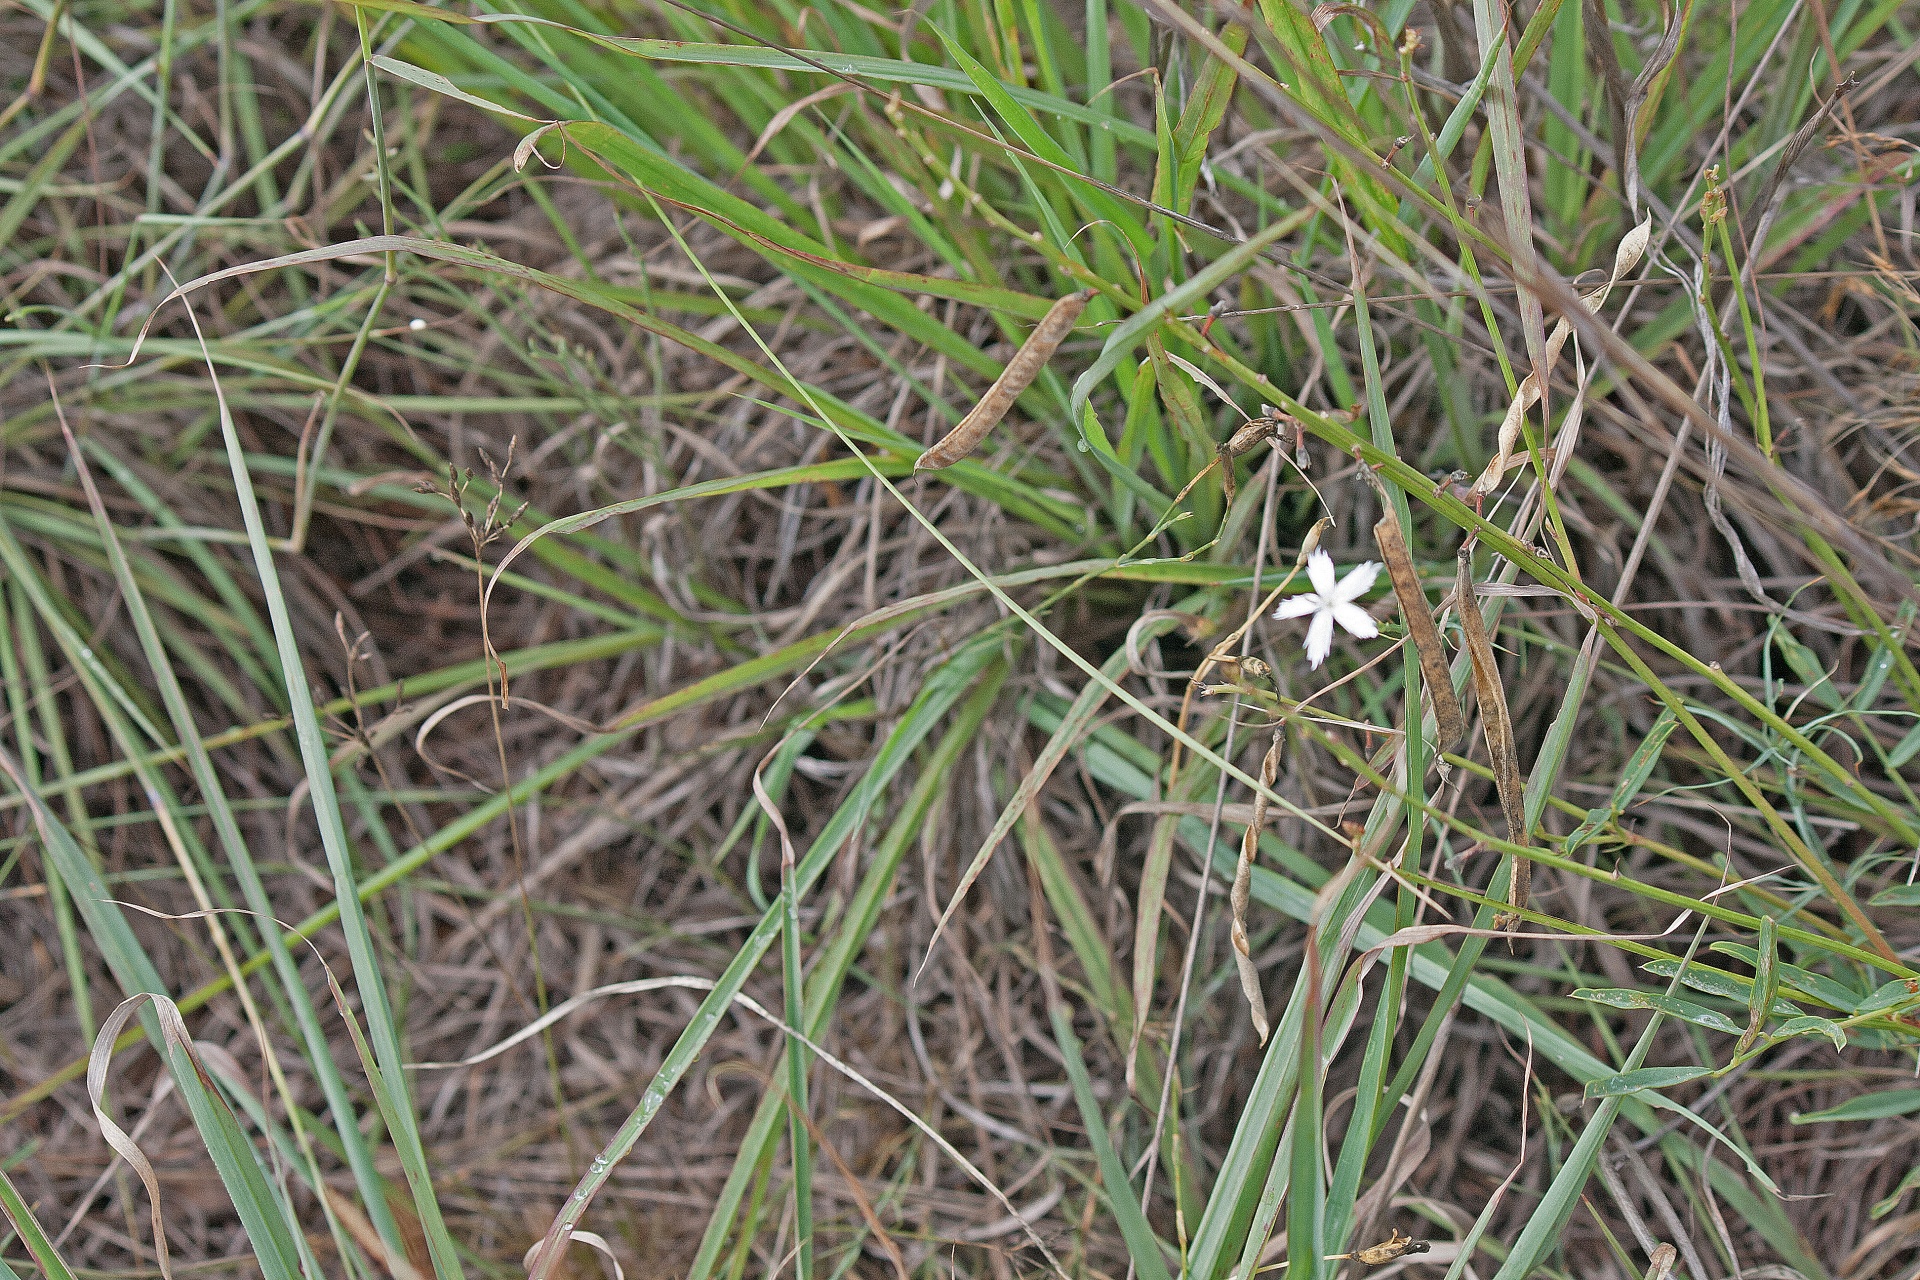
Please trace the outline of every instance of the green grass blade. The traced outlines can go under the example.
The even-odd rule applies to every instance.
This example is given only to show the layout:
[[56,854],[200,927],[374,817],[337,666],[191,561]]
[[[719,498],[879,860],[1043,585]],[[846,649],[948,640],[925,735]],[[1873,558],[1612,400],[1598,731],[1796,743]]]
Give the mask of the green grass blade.
[[[664,1060],[628,1118],[611,1137],[550,1228],[529,1270],[533,1280],[540,1280],[554,1264],[593,1199],[619,1162],[631,1151],[685,1073],[779,933],[785,911],[784,892],[755,927]],[[808,893],[840,846],[865,819],[885,787],[910,758],[913,751],[984,670],[999,649],[994,637],[972,644],[942,666],[882,748],[848,801],[840,807],[796,865],[794,882],[801,894]]]
[[286,683],[294,731],[305,770],[311,805],[335,889],[335,899],[352,962],[354,980],[386,1089],[375,1091],[407,1179],[435,1268],[442,1280],[459,1280],[464,1275],[456,1250],[444,1224],[405,1081],[403,1051],[371,933],[357,895],[353,862],[323,737],[262,516],[235,423],[218,386],[218,374],[209,359],[208,370],[217,397],[220,427],[257,577],[264,595]]
[[[44,1280],[76,1280],[75,1275],[39,1224],[31,1209],[4,1170],[0,1170],[0,1207],[22,1243],[27,1249]],[[11,1280],[16,1280],[17,1274],[4,1260],[0,1260],[0,1274]]]
[[[240,1133],[224,1103],[205,1085],[187,1050],[163,1032],[157,1016],[141,1017],[148,1038],[166,1062],[245,1229],[257,1259],[269,1280],[294,1280],[301,1272],[289,1225],[294,1215],[270,1186],[251,1147]],[[123,990],[134,993],[129,999],[165,1000],[172,1005],[164,984],[100,876],[65,827],[27,783],[12,755],[0,748],[0,768],[28,808],[50,864],[66,883],[76,907]]]
[[1117,1222],[1135,1270],[1145,1280],[1171,1280],[1161,1245],[1137,1203],[1132,1185],[1108,1135],[1107,1122],[1092,1087],[1070,1013],[1063,999],[1050,1010],[1054,1041],[1061,1053],[1076,1104],[1080,1113],[1102,1177],[1103,1199]]

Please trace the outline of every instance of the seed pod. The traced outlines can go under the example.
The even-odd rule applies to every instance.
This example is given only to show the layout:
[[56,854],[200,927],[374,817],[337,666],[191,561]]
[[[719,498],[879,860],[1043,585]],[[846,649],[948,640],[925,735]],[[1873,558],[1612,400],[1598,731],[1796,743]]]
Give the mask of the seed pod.
[[[1524,781],[1518,763],[1515,737],[1492,643],[1476,598],[1469,549],[1462,547],[1458,559],[1455,606],[1470,657],[1483,727],[1510,843],[1522,846],[1529,844],[1524,813]],[[1510,930],[1518,926],[1521,912],[1528,904],[1532,867],[1526,857],[1514,856],[1507,902],[1511,910],[1496,917],[1494,927]]]
[[1072,331],[1094,292],[1084,289],[1055,302],[980,401],[951,432],[922,454],[914,466],[916,471],[944,468],[968,456],[1010,409],[1015,400],[1030,386],[1062,341]]
[[[1230,936],[1237,971],[1259,1041],[1264,1044],[1270,1031],[1257,968],[1251,956],[1247,919],[1251,898],[1251,875],[1268,806],[1265,792],[1255,791],[1252,817],[1244,833],[1230,896],[1231,916]],[[1262,763],[1260,778],[1266,788],[1271,788],[1276,780],[1283,740],[1277,729]]]
[[1237,459],[1258,446],[1275,438],[1280,426],[1279,420],[1272,417],[1262,417],[1249,420],[1236,430],[1221,448],[1229,461]]
[[1454,747],[1465,734],[1465,719],[1455,693],[1443,644],[1414,563],[1404,541],[1395,515],[1390,506],[1374,527],[1374,535],[1389,574],[1419,660],[1435,716],[1437,733],[1436,746],[1443,750]]
[[1396,1227],[1388,1241],[1377,1244],[1352,1252],[1326,1256],[1326,1260],[1349,1260],[1358,1261],[1368,1266],[1379,1266],[1408,1255],[1424,1254],[1430,1251],[1431,1246],[1429,1242],[1400,1235]]

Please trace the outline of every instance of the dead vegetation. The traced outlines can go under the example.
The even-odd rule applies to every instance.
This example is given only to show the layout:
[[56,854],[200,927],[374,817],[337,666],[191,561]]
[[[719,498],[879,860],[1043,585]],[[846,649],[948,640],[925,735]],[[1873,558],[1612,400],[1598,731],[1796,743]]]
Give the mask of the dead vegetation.
[[[1230,1275],[1242,1261],[1333,1274],[1638,1276],[1666,1241],[1696,1280],[1909,1280],[1920,1273],[1914,971],[1916,498],[1913,11],[1896,5],[1696,5],[1665,72],[1661,7],[1626,3],[1595,52],[1594,5],[1566,3],[1507,100],[1494,93],[1442,162],[1456,224],[1359,166],[1364,143],[1412,184],[1440,126],[1489,53],[1467,5],[1414,6],[1415,50],[1359,12],[1332,16],[1378,93],[1346,113],[1304,91],[1291,117],[1155,3],[1091,42],[1079,11],[935,4],[909,47],[946,76],[935,89],[623,52],[560,30],[265,2],[204,11],[10,9],[0,56],[16,105],[0,138],[3,671],[0,1164],[74,1275],[148,1276],[157,1265],[140,1179],[110,1160],[82,1073],[98,1028],[131,984],[51,850],[57,823],[92,865],[225,1088],[320,1274],[449,1275],[436,1232],[479,1274],[514,1274],[579,1186],[594,1189],[586,1220],[629,1275]],[[1190,675],[1331,515],[1322,543],[1342,566],[1368,559],[1390,503],[1450,652],[1348,642],[1310,673],[1295,624],[1255,621],[1237,662],[1183,713]],[[272,1272],[155,1053],[123,1049],[106,1103],[154,1167],[175,1272]],[[408,1074],[433,1211],[408,1176],[320,958],[369,1030],[385,1015],[407,1063],[460,1063],[605,985],[749,972],[692,1048],[710,993],[689,984],[607,995],[481,1064]],[[554,2],[538,13],[623,34],[896,57],[903,36],[858,5],[708,23],[668,7],[616,17]],[[1546,327],[1603,274],[1642,208],[1654,217],[1649,254],[1565,353],[1499,484],[1471,490]],[[1056,299],[1098,293],[1017,408],[949,472],[917,470]],[[1215,287],[1182,298],[1093,391],[1093,447],[1069,390],[1129,317],[1287,217],[1293,226]],[[1023,95],[1097,108],[1135,131],[1105,144],[1081,111],[1038,124],[1106,187],[1058,173],[931,25]],[[685,190],[582,128],[511,164],[524,128],[395,71],[410,65],[517,112],[660,141]],[[1251,413],[1282,392],[1287,433],[1193,485],[1186,519],[1166,505],[1244,418],[1189,373],[1200,366]],[[216,381],[257,497],[298,670],[290,675],[232,474]],[[1470,733],[1405,762],[1423,680],[1467,686]],[[1258,1034],[1235,980],[1227,895],[1250,821],[1246,955],[1274,1028]],[[1488,248],[1515,243],[1500,111],[1523,140],[1538,279]],[[372,1164],[353,1165],[296,1004],[315,1009]],[[1594,1090],[1607,1072],[1698,1067],[1654,1086],[1696,1117]],[[1514,943],[1455,935],[1361,956],[1414,923],[1488,926],[1509,905]],[[178,281],[380,234],[411,236],[221,279],[163,307]],[[293,686],[311,690],[335,782],[318,806]],[[302,996],[278,982],[247,877],[286,925]],[[1733,1046],[1767,973],[1794,1016],[1827,1018],[1846,1045],[1757,1003],[1758,1047]],[[334,921],[342,871],[365,885],[366,956]],[[1305,10],[1242,46],[1279,79]],[[789,1136],[794,1013],[806,1030],[804,1141]],[[167,119],[113,69],[164,58]],[[629,1153],[595,1162],[654,1082],[662,1095]],[[1624,796],[1620,780],[1667,706],[1680,723]],[[1446,607],[1476,587],[1495,628],[1484,649]],[[1641,109],[1635,207],[1622,200],[1621,131]],[[254,968],[254,1011],[232,995],[223,947]],[[16,1274],[61,1272],[17,1239],[0,1255]],[[1533,848],[1532,893],[1506,889],[1512,846]],[[1724,242],[1700,210],[1714,180],[1731,203]],[[1175,721],[1209,751],[1170,772]],[[318,833],[337,794],[345,867]],[[1248,785],[1272,744],[1271,808]],[[1147,1253],[1117,1203],[1146,1203]],[[191,766],[197,733],[224,794]],[[576,1248],[549,1275],[603,1265]],[[162,656],[194,731],[162,692]]]

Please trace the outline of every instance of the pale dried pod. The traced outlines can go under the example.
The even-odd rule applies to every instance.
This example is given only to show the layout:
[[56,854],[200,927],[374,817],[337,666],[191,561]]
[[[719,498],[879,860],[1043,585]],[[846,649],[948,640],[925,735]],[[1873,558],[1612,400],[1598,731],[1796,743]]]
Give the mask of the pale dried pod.
[[915,464],[915,471],[945,468],[971,454],[1012,407],[1017,398],[1031,385],[1064,339],[1073,330],[1094,292],[1087,288],[1056,301],[978,403],[946,436],[924,452]]

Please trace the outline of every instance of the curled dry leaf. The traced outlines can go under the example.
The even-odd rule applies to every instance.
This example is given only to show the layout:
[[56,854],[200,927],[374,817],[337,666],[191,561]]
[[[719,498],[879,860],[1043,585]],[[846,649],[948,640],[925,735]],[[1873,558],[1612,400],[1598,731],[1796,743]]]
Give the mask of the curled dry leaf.
[[180,1054],[198,1075],[208,1094],[218,1097],[176,1003],[164,996],[143,992],[127,997],[101,1025],[87,1060],[86,1086],[94,1117],[107,1144],[137,1173],[149,1198],[157,1266],[164,1280],[172,1280],[173,1275],[162,1213],[161,1191],[152,1165],[130,1135],[107,1114],[103,1104],[114,1047],[123,1029],[145,1003],[152,1002],[165,1045]]
[[[576,1229],[568,1237],[569,1241],[586,1245],[602,1254],[611,1263],[616,1280],[624,1280],[624,1273],[617,1256],[605,1238],[594,1232]],[[523,1256],[523,1267],[530,1268],[545,1239],[540,1239],[530,1245]]]
[[980,401],[952,431],[921,455],[915,464],[915,471],[945,468],[969,455],[1008,411],[1015,401],[1033,382],[1062,341],[1071,332],[1094,293],[1084,289],[1055,302]]

